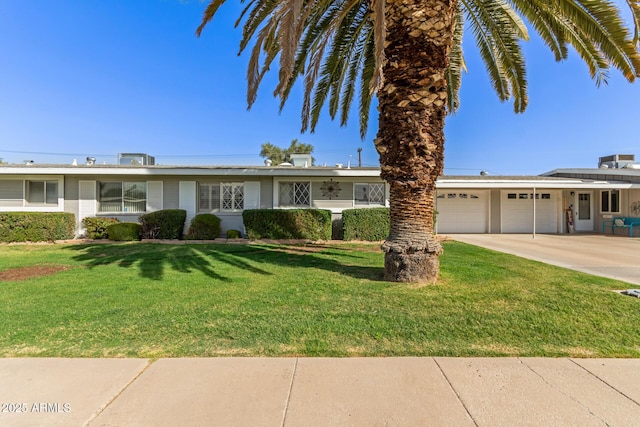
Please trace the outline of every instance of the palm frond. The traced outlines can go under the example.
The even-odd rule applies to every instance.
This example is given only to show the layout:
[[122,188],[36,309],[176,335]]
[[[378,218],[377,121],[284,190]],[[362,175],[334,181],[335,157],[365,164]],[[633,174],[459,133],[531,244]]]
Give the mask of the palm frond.
[[464,32],[464,14],[459,2],[456,17],[456,24],[453,43],[450,55],[450,62],[447,71],[447,105],[449,113],[455,113],[459,107],[459,92],[462,80],[462,72],[467,71],[462,46],[462,40]]
[[[278,83],[273,93],[280,98],[280,109],[286,103],[298,79],[303,79],[302,131],[314,130],[326,106],[332,119],[340,114],[340,125],[346,125],[353,101],[358,93],[360,132],[363,138],[366,132],[372,98],[383,85],[384,75],[387,7],[399,7],[382,0],[247,0],[236,23],[243,26],[239,53],[251,46],[247,75],[247,102],[249,107],[255,102],[260,84],[275,60],[279,59]],[[458,107],[462,72],[466,70],[462,48],[462,38],[465,26],[471,30],[493,87],[501,101],[513,99],[515,112],[522,112],[528,104],[526,72],[521,43],[529,38],[526,22],[539,35],[558,61],[566,59],[570,44],[586,64],[593,79],[599,84],[606,81],[610,68],[618,68],[630,82],[640,75],[640,0],[625,0],[632,13],[633,31],[626,27],[616,5],[610,0],[459,0],[447,74],[448,111],[455,112]],[[195,33],[200,36],[205,26],[209,24],[226,0],[211,0]]]
[[372,0],[373,5],[372,10],[372,18],[374,25],[374,30],[373,28],[375,51],[374,56],[375,60],[374,73],[370,82],[369,90],[372,95],[382,87],[384,78],[382,70],[385,61],[384,48],[384,44],[386,37],[385,6],[385,0]]
[[633,41],[634,45],[640,47],[640,1],[636,0],[626,0],[629,7],[631,11],[634,24]]
[[618,9],[614,4],[604,0],[565,0],[553,3],[557,13],[569,19],[588,41],[592,43],[606,59],[608,63],[619,69],[627,80],[634,81],[640,69],[640,58],[637,50],[631,41],[630,33],[624,25]]
[[513,7],[521,13],[524,18],[531,24],[539,35],[555,56],[556,61],[560,61],[567,58],[568,53],[567,44],[562,31],[564,24],[558,22],[556,15],[551,12],[548,6],[548,2],[540,2],[536,0],[512,0]]
[[201,24],[197,28],[195,33],[199,37],[206,26],[213,18],[222,4],[224,4],[225,0],[212,0],[208,5],[203,13]]
[[376,65],[376,53],[375,41],[370,37],[367,41],[365,48],[363,66],[361,70],[360,99],[360,107],[359,111],[360,121],[360,137],[364,140],[368,127],[370,108],[372,98],[370,88],[374,73],[374,69]]
[[468,21],[474,35],[491,82],[499,97],[503,101],[509,100],[513,95],[514,103],[514,111],[523,112],[528,102],[526,75],[524,59],[519,42],[523,33],[519,22],[512,20],[512,8],[505,2],[501,0],[482,0],[478,1],[462,0]]

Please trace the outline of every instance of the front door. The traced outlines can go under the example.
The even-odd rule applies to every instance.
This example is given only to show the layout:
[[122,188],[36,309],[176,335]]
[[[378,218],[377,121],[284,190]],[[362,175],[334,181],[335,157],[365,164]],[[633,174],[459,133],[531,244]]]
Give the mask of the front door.
[[574,207],[575,217],[575,231],[594,231],[593,208],[593,196],[592,192],[576,192],[576,198]]

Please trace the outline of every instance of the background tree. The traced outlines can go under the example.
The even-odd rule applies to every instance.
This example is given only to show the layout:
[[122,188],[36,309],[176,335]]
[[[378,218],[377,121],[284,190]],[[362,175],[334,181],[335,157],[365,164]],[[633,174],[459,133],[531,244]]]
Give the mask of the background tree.
[[[279,147],[268,142],[261,145],[261,149],[260,156],[266,159],[271,159],[273,166],[290,161],[290,154],[311,154],[314,149],[313,145],[303,143],[293,138],[289,147],[285,148]],[[315,162],[315,160],[312,156],[312,166]]]
[[[385,253],[385,278],[389,280],[426,283],[438,279],[441,247],[433,235],[435,183],[444,166],[444,122],[447,112],[456,109],[464,61],[461,47],[464,24],[469,26],[495,90],[501,100],[513,99],[515,112],[523,112],[528,104],[525,66],[520,41],[529,39],[527,24],[538,33],[558,61],[566,59],[570,44],[584,61],[597,84],[605,82],[610,67],[618,68],[630,83],[640,74],[640,55],[637,48],[640,8],[636,0],[628,0],[635,26],[633,34],[625,25],[615,4],[606,0],[346,0],[251,0],[241,14],[238,23],[244,21],[240,52],[252,45],[247,74],[248,85],[247,100],[250,107],[254,101],[261,81],[275,59],[279,58],[279,83],[274,92],[284,104],[298,78],[303,76],[302,130],[313,129],[325,104],[332,119],[340,112],[340,124],[346,124],[353,99],[358,97],[361,135],[365,135],[372,95],[378,95],[379,127],[374,143],[380,157],[381,177],[390,184],[390,234],[383,246]],[[225,0],[212,0],[205,10],[197,34],[209,23]]]

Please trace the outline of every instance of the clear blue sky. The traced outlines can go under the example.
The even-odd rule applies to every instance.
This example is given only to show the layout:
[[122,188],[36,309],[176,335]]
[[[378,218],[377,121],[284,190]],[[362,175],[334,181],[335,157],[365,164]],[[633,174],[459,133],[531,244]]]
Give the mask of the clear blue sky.
[[[240,9],[239,1],[229,1],[199,39],[194,34],[206,2],[191,0],[81,0],[21,1],[0,0],[0,157],[9,162],[66,163],[92,155],[100,162],[114,163],[118,152],[145,152],[155,156],[159,164],[261,165],[260,146],[266,142],[286,146],[295,138],[314,145],[317,164],[357,163],[357,147],[363,147],[363,165],[378,166],[378,158],[372,142],[378,126],[374,109],[366,140],[360,140],[356,112],[346,128],[324,115],[314,134],[300,134],[300,90],[293,94],[281,114],[273,95],[276,73],[265,79],[254,108],[247,112],[245,71],[248,55],[237,56],[240,30],[232,27]],[[636,154],[640,161],[640,83],[628,84],[616,70],[611,71],[608,85],[597,88],[574,51],[566,62],[555,63],[551,53],[536,39],[524,45],[527,56],[530,106],[524,114],[514,115],[511,103],[501,104],[493,92],[469,36],[464,46],[469,72],[463,79],[460,112],[448,118],[446,127],[445,174],[477,174],[483,169],[494,175],[537,174],[560,167],[595,167],[600,156],[618,153]]]

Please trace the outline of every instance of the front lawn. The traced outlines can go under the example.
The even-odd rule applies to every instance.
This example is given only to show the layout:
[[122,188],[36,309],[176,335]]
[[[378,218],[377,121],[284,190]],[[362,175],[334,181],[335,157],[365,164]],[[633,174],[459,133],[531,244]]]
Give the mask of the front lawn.
[[125,357],[232,356],[529,356],[640,357],[640,301],[610,291],[629,288],[633,285],[579,273],[455,242],[445,242],[440,283],[415,290],[407,285],[382,281],[383,257],[378,245],[327,244],[292,246],[262,245],[166,245],[158,244],[0,245],[0,356]]

